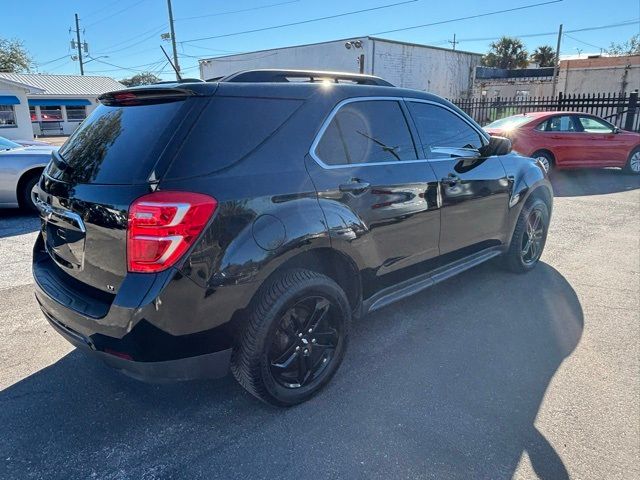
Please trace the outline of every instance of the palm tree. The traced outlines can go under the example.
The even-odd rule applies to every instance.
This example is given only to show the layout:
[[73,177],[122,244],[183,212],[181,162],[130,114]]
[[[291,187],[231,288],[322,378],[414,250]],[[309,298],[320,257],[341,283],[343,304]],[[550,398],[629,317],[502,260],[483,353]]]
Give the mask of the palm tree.
[[555,60],[555,52],[552,46],[547,45],[543,45],[536,48],[536,49],[531,55],[531,60],[536,63],[541,67],[549,67],[554,66]]
[[481,62],[484,66],[508,69],[521,68],[526,68],[528,65],[528,53],[525,48],[523,43],[519,39],[511,37],[504,36],[497,41],[490,44],[491,49],[484,57],[483,55]]

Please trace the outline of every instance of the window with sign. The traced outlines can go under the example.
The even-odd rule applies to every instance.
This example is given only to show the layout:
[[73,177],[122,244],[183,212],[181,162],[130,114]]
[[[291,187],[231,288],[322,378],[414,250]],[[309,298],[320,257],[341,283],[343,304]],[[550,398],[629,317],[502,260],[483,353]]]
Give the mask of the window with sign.
[[63,121],[62,110],[62,106],[47,106],[45,107],[40,107],[41,115],[41,119],[43,122],[52,121]]
[[70,121],[83,121],[86,117],[86,106],[66,106],[67,120]]

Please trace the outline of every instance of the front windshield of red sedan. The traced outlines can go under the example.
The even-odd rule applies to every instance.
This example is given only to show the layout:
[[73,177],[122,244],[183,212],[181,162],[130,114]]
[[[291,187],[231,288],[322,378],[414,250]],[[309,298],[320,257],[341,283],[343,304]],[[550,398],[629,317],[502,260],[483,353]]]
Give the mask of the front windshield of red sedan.
[[484,128],[499,129],[510,130],[527,123],[533,120],[533,117],[529,116],[525,114],[515,115],[503,118],[495,121],[485,126]]

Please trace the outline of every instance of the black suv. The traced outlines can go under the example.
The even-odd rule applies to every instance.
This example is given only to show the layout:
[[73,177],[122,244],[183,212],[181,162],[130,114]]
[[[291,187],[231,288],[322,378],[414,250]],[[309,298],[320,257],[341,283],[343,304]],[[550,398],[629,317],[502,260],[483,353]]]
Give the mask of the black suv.
[[283,407],[309,399],[333,377],[345,354],[351,321],[497,256],[513,271],[524,272],[536,266],[544,246],[552,207],[552,190],[543,168],[533,160],[510,152],[509,140],[489,136],[461,110],[441,98],[424,92],[397,88],[376,77],[324,72],[250,71],[211,82],[176,82],[103,94],[100,105],[55,154],[32,193],[42,215],[42,229],[34,248],[33,263],[37,299],[50,324],[71,343],[96,355],[115,368],[141,379],[181,379],[224,376],[230,369],[244,388],[264,401]]

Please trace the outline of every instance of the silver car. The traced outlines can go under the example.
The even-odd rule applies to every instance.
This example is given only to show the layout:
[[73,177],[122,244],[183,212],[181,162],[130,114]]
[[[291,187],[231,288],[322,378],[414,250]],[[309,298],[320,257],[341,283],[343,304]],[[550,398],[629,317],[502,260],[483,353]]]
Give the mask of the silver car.
[[31,191],[37,182],[44,168],[51,158],[51,153],[59,148],[58,147],[47,145],[29,146],[25,147],[0,136],[0,208],[12,208],[21,207],[32,210],[37,210],[31,199]]

